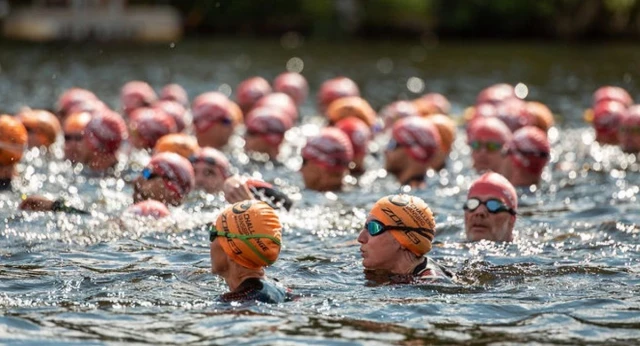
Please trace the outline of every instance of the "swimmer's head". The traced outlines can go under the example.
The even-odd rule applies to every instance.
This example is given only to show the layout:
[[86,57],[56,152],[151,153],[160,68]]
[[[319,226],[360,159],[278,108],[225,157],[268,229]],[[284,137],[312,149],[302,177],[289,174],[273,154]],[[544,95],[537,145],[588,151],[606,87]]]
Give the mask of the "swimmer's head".
[[512,139],[512,132],[502,121],[495,117],[477,117],[467,125],[467,133],[468,145],[471,147],[473,164],[474,169],[479,172],[489,170],[497,172],[501,170],[503,162],[505,159],[502,154],[503,147]]
[[301,106],[305,101],[308,95],[308,84],[306,79],[301,74],[293,72],[286,72],[281,74],[276,77],[273,83],[274,91],[284,93],[288,95],[293,99],[297,106]]
[[632,105],[628,110],[621,120],[619,128],[619,140],[621,149],[627,153],[640,153],[640,105]]
[[427,204],[421,199],[417,197],[403,194],[384,196],[376,202],[370,212],[364,227],[358,237],[358,241],[361,245],[361,251],[363,259],[363,264],[366,269],[381,269],[396,273],[403,274],[399,265],[408,258],[413,262],[418,258],[423,256],[431,250],[436,231],[436,224],[432,212]]
[[185,129],[187,120],[187,111],[185,107],[180,103],[175,101],[169,100],[159,100],[153,104],[153,108],[160,111],[165,113],[173,119],[176,124],[176,128],[177,132],[181,132]]
[[407,155],[412,160],[421,164],[426,164],[435,157],[438,152],[442,149],[442,139],[436,126],[426,118],[420,117],[409,117],[398,120],[395,124],[392,131],[392,137],[385,153],[386,159],[385,165],[388,171],[395,173],[400,167],[395,166],[405,166],[406,162],[400,165],[399,158]]
[[413,103],[417,108],[419,113],[423,116],[427,116],[436,114],[440,114],[449,115],[451,107],[450,103],[447,98],[443,95],[438,93],[428,93],[413,101]]
[[21,159],[26,148],[28,140],[27,130],[19,120],[9,115],[0,115],[0,166],[8,166],[17,164]]
[[226,145],[234,131],[234,128],[243,121],[243,113],[236,103],[228,99],[227,96],[219,92],[210,92],[199,95],[193,102],[192,107],[194,131],[200,146],[208,146],[220,149]]
[[339,120],[334,126],[342,131],[348,136],[353,148],[354,154],[353,161],[355,165],[350,168],[351,172],[355,175],[364,173],[365,169],[364,164],[364,160],[368,150],[368,146],[373,135],[370,127],[362,120],[356,117],[350,117]]
[[172,83],[164,86],[160,93],[160,100],[173,101],[178,103],[182,106],[186,108],[189,104],[189,100],[188,95],[185,89],[179,84]]
[[510,179],[515,176],[520,175],[514,170],[518,169],[521,172],[525,172],[540,179],[539,178],[544,168],[549,161],[550,157],[550,145],[549,140],[545,132],[534,126],[527,126],[515,131],[511,140],[507,143],[503,152],[508,158],[503,163],[503,170],[500,171]]
[[340,190],[342,185],[342,180],[347,173],[349,165],[353,160],[354,155],[351,143],[347,135],[342,131],[336,128],[325,128],[321,130],[320,134],[309,139],[302,150],[302,154],[303,164],[300,170],[301,171],[306,188],[319,191],[325,191]]
[[624,89],[620,87],[610,86],[603,86],[594,92],[593,99],[593,103],[594,107],[601,102],[610,101],[615,101],[620,103],[627,107],[631,106],[633,104],[633,100],[628,92]]
[[385,129],[391,129],[397,120],[411,116],[420,116],[418,109],[413,102],[404,100],[396,101],[382,108],[379,114],[383,120]]
[[516,213],[518,206],[518,198],[514,186],[503,176],[497,173],[491,172],[487,172],[473,182],[468,192],[464,207],[465,213],[465,228],[467,239],[471,241],[476,241],[484,239],[495,241],[511,241],[513,237],[512,233],[516,218]]
[[339,98],[353,96],[360,96],[360,92],[357,84],[352,80],[346,77],[336,77],[322,83],[317,95],[317,100],[318,108],[321,113],[325,114],[330,104]]
[[132,111],[129,117],[129,133],[130,141],[135,148],[140,149],[150,149],[154,147],[159,139],[166,135],[177,131],[177,127],[174,119],[164,112],[153,108],[145,107],[141,107]]
[[169,216],[170,212],[166,206],[166,205],[161,202],[154,200],[145,200],[134,204],[127,208],[124,214],[134,215],[140,217],[144,217],[156,219],[160,219]]
[[58,99],[56,107],[56,113],[62,123],[69,114],[82,111],[90,111],[99,100],[94,93],[88,90],[80,88],[72,88],[65,91]]
[[193,189],[195,182],[194,172],[191,163],[185,158],[175,153],[167,152],[163,152],[154,155],[141,174],[134,182],[134,202],[149,199],[154,199],[170,205],[180,205],[191,190]]
[[236,99],[237,103],[242,110],[245,113],[252,109],[257,101],[264,96],[271,93],[272,89],[268,81],[261,77],[252,77],[241,82],[236,89]]
[[[257,108],[268,107],[280,109],[285,114],[290,118],[290,123],[295,124],[298,120],[298,113],[297,106],[293,99],[288,95],[284,93],[280,92],[275,92],[264,96],[257,101],[252,109],[252,111]],[[249,113],[245,116],[245,120],[249,119]]]
[[53,114],[45,110],[33,110],[29,109],[23,111],[18,114],[18,118],[22,122],[26,129],[28,134],[28,147],[38,147],[42,146],[47,147],[51,146],[56,140],[61,131],[60,123],[57,117]]
[[196,138],[190,135],[183,133],[174,133],[163,136],[155,144],[153,152],[156,153],[167,152],[171,152],[176,153],[188,159],[196,152],[199,148]]
[[87,112],[71,113],[65,120],[63,124],[64,140],[64,148],[65,158],[69,160],[73,163],[81,162],[85,162],[85,159],[88,154],[88,151],[84,142],[85,130],[87,125],[93,116]]
[[500,84],[495,84],[484,89],[477,95],[476,105],[479,105],[485,103],[496,105],[508,99],[516,98],[515,89],[512,85],[504,83],[498,83]]
[[273,208],[264,202],[253,200],[248,200],[236,203],[221,212],[215,223],[215,229],[210,229],[212,268],[213,273],[219,273],[226,265],[224,256],[219,252],[220,248],[229,260],[245,268],[257,270],[272,264],[277,260],[281,247],[282,225],[277,214]]
[[533,120],[532,125],[537,127],[546,132],[554,125],[554,117],[550,109],[544,104],[540,102],[530,101],[532,102],[526,102],[525,110],[529,117]]
[[121,116],[114,112],[107,112],[107,113],[93,117],[89,122],[85,128],[84,141],[88,149],[96,155],[107,154],[114,154],[120,148],[121,144],[127,137],[127,131],[125,123]]
[[143,107],[150,107],[157,99],[157,95],[153,89],[148,83],[141,81],[130,81],[123,86],[121,90],[120,98],[123,111],[127,116],[135,109]]
[[342,119],[350,117],[355,117],[360,119],[366,123],[369,127],[373,127],[377,120],[377,117],[375,112],[366,100],[357,96],[340,97],[329,104],[326,114],[330,124],[334,124]]
[[268,106],[254,108],[247,114],[245,123],[246,127],[245,140],[245,150],[250,151],[268,153],[273,156],[277,155],[279,145],[283,142],[285,133],[292,127],[292,121],[290,116],[285,113],[282,109]]
[[231,166],[225,154],[214,148],[208,147],[201,148],[188,158],[194,168],[195,176],[195,187],[198,189],[202,189],[209,193],[216,193],[222,190],[222,187],[226,179],[231,176]]
[[620,122],[627,111],[627,107],[622,103],[612,100],[605,100],[596,104],[593,110],[593,119],[592,124],[594,128],[596,136],[596,141],[602,144],[618,144],[619,140],[618,135]]

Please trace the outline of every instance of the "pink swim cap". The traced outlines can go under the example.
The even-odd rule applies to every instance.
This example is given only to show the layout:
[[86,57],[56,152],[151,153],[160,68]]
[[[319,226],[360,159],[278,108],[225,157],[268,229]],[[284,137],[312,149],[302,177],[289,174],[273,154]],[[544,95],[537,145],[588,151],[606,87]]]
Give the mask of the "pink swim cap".
[[309,160],[315,162],[332,171],[341,171],[346,170],[353,159],[354,155],[351,143],[347,135],[338,128],[323,128],[318,136],[310,138],[302,150],[302,159]]
[[124,111],[127,115],[135,109],[142,107],[149,107],[157,100],[157,96],[154,90],[148,83],[141,81],[130,81],[123,86],[121,90],[121,103]]
[[442,147],[442,143],[440,135],[435,125],[426,118],[420,117],[408,117],[398,120],[395,124],[392,131],[393,139],[401,146],[403,146],[408,153],[414,160],[425,163],[432,159],[435,155]]
[[504,144],[510,140],[512,136],[512,132],[502,121],[497,118],[491,117],[478,117],[468,124],[467,130],[468,142],[475,141],[495,141]]
[[517,211],[518,203],[518,199],[516,191],[513,185],[503,176],[494,172],[485,173],[472,183],[468,192],[467,198],[483,195],[489,195],[499,199],[509,207]]
[[283,141],[285,132],[289,130],[292,126],[291,118],[281,109],[270,107],[258,107],[260,108],[255,108],[247,114],[246,125],[247,133],[260,136],[272,145],[278,145]]
[[626,90],[620,87],[609,86],[605,86],[600,88],[594,93],[593,98],[593,105],[595,106],[601,102],[608,101],[616,101],[622,103],[625,107],[629,107],[633,104],[633,100],[629,94]]
[[164,112],[153,108],[142,107],[136,109],[130,114],[129,125],[132,136],[136,136],[139,141],[139,145],[146,149],[149,149],[154,147],[159,138],[168,134],[177,132],[177,127],[173,118]]
[[127,130],[125,122],[120,115],[114,112],[110,111],[92,118],[86,126],[84,140],[91,150],[101,153],[110,154],[115,153],[119,148],[123,140],[127,138]]
[[443,95],[439,93],[428,93],[413,101],[422,116],[427,116],[433,114],[449,114],[451,106],[447,98]]
[[125,212],[126,213],[138,216],[144,217],[148,217],[156,219],[160,219],[169,216],[170,212],[166,206],[161,202],[151,199],[141,201],[135,204],[130,206]]
[[411,116],[420,116],[420,112],[414,103],[410,101],[402,100],[400,101],[396,101],[382,108],[378,115],[384,120],[386,130],[387,129],[391,128],[396,121],[403,118]]
[[617,133],[620,121],[627,111],[627,107],[623,104],[617,101],[601,101],[595,106],[594,110],[593,126],[597,133],[604,135],[609,135],[613,136]]
[[533,124],[534,120],[532,116],[526,111],[526,102],[517,98],[511,98],[501,102],[497,106],[497,117],[505,123],[510,129],[513,132],[520,128]]
[[182,86],[178,84],[173,83],[165,85],[161,91],[160,95],[160,99],[163,100],[174,101],[178,103],[184,107],[188,107],[189,103],[188,95],[186,91]]
[[484,103],[488,103],[496,105],[508,99],[516,98],[515,90],[513,86],[509,84],[503,83],[498,83],[500,84],[495,84],[484,89],[479,93],[476,101],[476,105]]
[[163,112],[170,116],[174,120],[176,127],[177,132],[181,132],[185,129],[186,125],[186,114],[187,112],[184,106],[180,103],[175,101],[169,100],[159,100],[153,104],[153,108]]
[[517,166],[535,175],[540,175],[545,166],[549,162],[550,146],[549,141],[545,132],[534,126],[526,126],[514,132],[512,140],[507,145],[508,151],[513,163]]
[[241,109],[245,112],[251,109],[258,100],[264,96],[271,93],[272,89],[268,81],[261,77],[252,77],[241,82],[236,89],[236,100]]
[[227,98],[227,96],[219,92],[208,92],[198,96],[193,102],[192,107],[193,121],[196,132],[205,132],[216,123],[222,123],[234,126],[242,121],[242,112],[237,104]]
[[306,79],[301,74],[293,72],[286,72],[277,76],[273,83],[275,91],[284,93],[288,95],[293,99],[297,106],[303,105],[308,95],[308,84]]
[[204,162],[220,169],[221,174],[225,179],[231,176],[231,165],[226,156],[226,155],[219,150],[211,147],[202,147],[188,159],[193,164],[200,162]]
[[171,152],[163,152],[153,155],[147,167],[151,168],[153,173],[158,174],[164,177],[168,188],[182,198],[188,194],[193,189],[195,182],[195,177],[194,170],[189,160],[178,154]]
[[98,99],[94,93],[88,90],[80,88],[72,88],[65,91],[59,98],[57,103],[56,112],[59,117],[63,118],[74,112],[86,111],[79,108],[87,108],[94,103]]
[[366,154],[369,141],[372,137],[372,133],[371,129],[364,121],[359,118],[353,117],[348,117],[338,121],[334,126],[347,134],[353,147],[354,155],[356,157],[362,156]]
[[291,118],[291,122],[293,123],[297,122],[298,118],[298,112],[296,104],[292,98],[288,94],[277,92],[266,95],[261,98],[255,103],[254,108],[263,107],[272,107],[280,109]]
[[317,99],[318,107],[323,114],[332,102],[339,98],[351,96],[360,96],[360,92],[356,83],[352,80],[346,77],[336,77],[322,83],[317,95]]

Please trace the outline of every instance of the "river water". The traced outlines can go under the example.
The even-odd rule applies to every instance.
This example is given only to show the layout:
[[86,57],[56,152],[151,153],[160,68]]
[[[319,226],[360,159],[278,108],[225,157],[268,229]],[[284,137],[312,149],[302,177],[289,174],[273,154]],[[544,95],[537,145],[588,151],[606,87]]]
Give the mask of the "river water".
[[[313,95],[322,80],[343,73],[360,83],[363,94],[376,108],[395,99],[417,97],[417,92],[438,91],[448,96],[459,115],[481,89],[495,82],[524,83],[528,88],[528,99],[545,101],[557,116],[558,126],[550,131],[552,158],[538,190],[521,191],[521,208],[513,244],[464,243],[462,201],[474,176],[462,127],[445,171],[429,174],[427,189],[411,192],[426,200],[437,217],[437,238],[430,256],[457,272],[456,284],[380,285],[365,280],[355,240],[370,207],[380,197],[398,191],[399,185],[384,173],[380,157],[371,156],[366,163],[370,170],[359,183],[338,194],[305,191],[295,170],[300,163],[295,155],[285,155],[281,164],[255,164],[237,149],[229,151],[239,170],[273,181],[297,200],[293,210],[279,214],[285,226],[283,253],[266,274],[300,295],[296,301],[274,306],[217,303],[214,299],[226,289],[223,281],[210,274],[208,234],[196,226],[214,220],[225,204],[222,197],[193,192],[185,206],[173,209],[171,218],[152,223],[120,216],[131,201],[130,181],[148,158],[132,154],[131,162],[116,178],[93,177],[61,160],[60,146],[49,153],[31,149],[19,167],[21,176],[13,190],[0,195],[0,342],[12,344],[345,344],[622,344],[636,344],[640,338],[640,226],[640,165],[635,156],[593,143],[593,133],[580,117],[596,87],[609,83],[624,86],[639,99],[640,48],[629,45],[550,45],[546,44],[401,42],[305,42],[293,34],[277,41],[221,41],[193,40],[162,46],[79,44],[31,45],[2,42],[0,62],[0,110],[13,113],[25,105],[52,109],[58,94],[72,86],[88,87],[113,107],[118,107],[119,86],[132,79],[148,80],[157,89],[169,81],[185,85],[191,97],[208,90],[230,91],[240,80],[256,74],[271,79],[288,67],[301,72],[309,79]],[[95,212],[92,216],[16,212],[21,193],[63,196],[73,204]],[[288,133],[284,153],[295,153],[320,124],[311,98],[303,108],[303,124]]]

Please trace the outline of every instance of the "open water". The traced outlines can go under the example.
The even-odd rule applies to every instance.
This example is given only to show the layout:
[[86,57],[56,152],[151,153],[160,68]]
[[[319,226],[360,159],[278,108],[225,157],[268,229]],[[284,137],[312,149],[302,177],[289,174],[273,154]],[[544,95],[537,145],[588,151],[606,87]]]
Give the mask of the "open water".
[[[48,154],[35,149],[25,155],[14,191],[0,193],[0,343],[13,344],[289,344],[549,344],[637,345],[640,339],[640,202],[640,164],[637,157],[593,143],[593,133],[580,117],[596,87],[607,84],[623,85],[639,100],[640,49],[630,45],[569,46],[541,44],[438,44],[434,42],[355,42],[311,43],[291,34],[279,41],[219,41],[193,40],[160,46],[84,44],[28,45],[3,42],[0,47],[0,110],[12,113],[24,106],[51,108],[62,90],[74,86],[89,88],[113,107],[118,107],[118,90],[127,80],[145,79],[158,89],[168,81],[185,85],[191,97],[208,90],[230,92],[242,79],[258,74],[270,79],[287,68],[300,71],[309,79],[313,95],[323,80],[343,73],[360,83],[363,95],[377,108],[397,98],[411,98],[428,91],[442,92],[452,101],[454,113],[460,114],[481,89],[495,82],[524,83],[528,89],[528,99],[544,101],[556,113],[558,126],[550,131],[553,155],[540,188],[521,192],[521,210],[516,226],[516,240],[510,244],[464,241],[462,201],[474,176],[462,126],[446,171],[429,174],[428,189],[411,192],[425,199],[437,216],[437,243],[429,255],[457,273],[456,284],[382,285],[365,281],[355,240],[370,207],[379,197],[398,191],[399,185],[384,173],[380,156],[368,158],[369,173],[343,193],[318,193],[301,189],[296,153],[321,122],[314,112],[313,96],[302,109],[304,123],[289,133],[281,164],[253,163],[238,149],[229,152],[239,171],[261,176],[275,183],[298,200],[292,211],[279,214],[285,225],[283,250],[279,261],[266,273],[301,296],[298,300],[280,305],[222,304],[213,300],[227,288],[222,280],[211,275],[207,234],[196,226],[214,220],[225,204],[222,197],[193,192],[185,206],[173,209],[172,218],[152,223],[120,216],[132,202],[130,181],[149,158],[137,153],[115,178],[94,177],[61,160],[60,146]],[[36,193],[65,198],[75,205],[94,211],[92,216],[16,212],[21,195]]]

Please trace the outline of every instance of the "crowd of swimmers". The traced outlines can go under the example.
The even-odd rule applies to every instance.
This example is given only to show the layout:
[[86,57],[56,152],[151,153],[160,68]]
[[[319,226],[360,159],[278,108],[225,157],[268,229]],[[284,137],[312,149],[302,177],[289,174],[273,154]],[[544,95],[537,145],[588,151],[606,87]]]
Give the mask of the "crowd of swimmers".
[[[220,298],[225,301],[248,300],[279,302],[289,299],[290,293],[265,278],[264,268],[277,261],[282,241],[282,227],[278,212],[292,208],[293,201],[275,186],[267,182],[239,175],[228,159],[230,140],[234,135],[243,136],[244,152],[259,153],[270,160],[277,160],[287,132],[301,122],[300,107],[308,97],[309,89],[306,79],[298,73],[287,72],[280,75],[271,83],[260,77],[249,78],[236,87],[234,100],[217,91],[203,93],[190,101],[185,90],[178,84],[166,85],[159,94],[146,82],[130,81],[121,90],[119,110],[113,110],[88,89],[72,88],[63,93],[53,111],[25,108],[15,115],[0,115],[0,189],[11,189],[17,166],[27,148],[51,146],[63,139],[65,159],[91,173],[107,176],[113,173],[123,153],[146,152],[151,156],[132,183],[134,204],[126,212],[159,219],[170,215],[170,207],[181,205],[192,190],[199,189],[211,194],[222,193],[230,204],[207,228],[210,236],[211,271],[224,279],[230,291]],[[366,160],[371,141],[377,136],[389,137],[384,151],[384,168],[403,186],[409,185],[414,192],[426,186],[427,170],[446,170],[459,124],[463,122],[474,168],[479,176],[470,186],[463,208],[466,238],[470,241],[512,242],[514,225],[518,214],[518,196],[516,188],[539,184],[542,173],[550,158],[551,148],[547,133],[554,124],[553,114],[543,103],[521,100],[511,85],[497,84],[480,91],[475,104],[458,120],[450,116],[450,103],[442,94],[430,93],[413,100],[400,100],[385,106],[376,112],[360,94],[358,85],[347,77],[338,77],[321,83],[317,96],[317,111],[327,119],[318,134],[308,138],[300,151],[302,164],[299,170],[306,189],[321,191],[341,191],[347,176],[360,177],[367,171]],[[358,236],[363,265],[367,274],[393,276],[398,283],[424,280],[450,280],[453,274],[427,257],[436,233],[435,219],[429,206],[416,195],[397,193],[379,199],[371,208]],[[584,115],[593,126],[596,141],[603,145],[618,145],[626,153],[640,153],[640,108],[623,88],[607,86],[595,91],[592,106]],[[25,197],[20,205],[21,210],[87,213],[67,205],[63,199],[53,200],[37,195]]]

